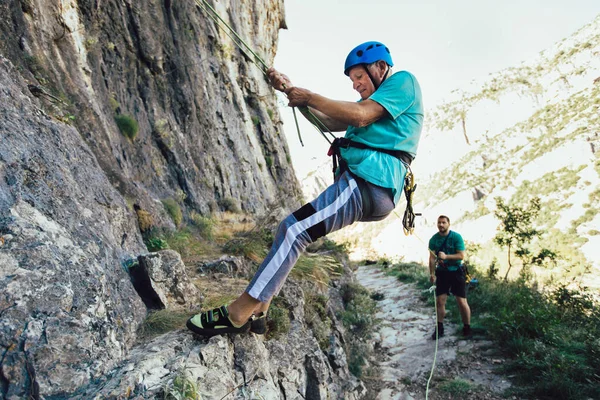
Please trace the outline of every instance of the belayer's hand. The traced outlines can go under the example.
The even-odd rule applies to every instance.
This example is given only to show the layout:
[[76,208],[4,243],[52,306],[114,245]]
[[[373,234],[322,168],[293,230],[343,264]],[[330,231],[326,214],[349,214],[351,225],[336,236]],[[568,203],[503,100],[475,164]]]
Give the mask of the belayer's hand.
[[447,256],[444,252],[440,251],[438,254],[438,258],[441,260],[446,260]]
[[290,79],[286,75],[279,72],[273,68],[269,68],[267,72],[271,85],[277,90],[284,92],[285,89],[294,87]]
[[287,96],[289,101],[288,106],[293,107],[303,107],[308,105],[313,93],[309,90],[297,87],[291,87],[284,90]]
[[435,275],[431,274],[433,275],[430,275],[430,283],[433,283],[431,284],[435,283]]

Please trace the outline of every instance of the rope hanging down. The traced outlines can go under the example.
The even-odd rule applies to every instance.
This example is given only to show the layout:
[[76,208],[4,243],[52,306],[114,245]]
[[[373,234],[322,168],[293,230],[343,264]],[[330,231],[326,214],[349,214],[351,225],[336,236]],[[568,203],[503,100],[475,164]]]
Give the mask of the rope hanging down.
[[437,298],[435,292],[436,286],[434,285],[427,290],[428,291],[433,294],[434,297],[436,325],[435,323],[436,328],[435,332],[436,336],[435,343],[435,348],[434,357],[431,370],[430,375],[427,382],[426,389],[426,400],[428,400],[429,390],[429,386],[433,376],[434,371],[437,358],[438,349],[439,335],[437,320],[438,311],[437,306]]
[[[196,5],[205,12],[206,15],[219,27],[223,30],[226,34],[236,45],[242,52],[248,58],[252,61],[260,68],[262,73],[268,78],[268,74],[267,72],[269,68],[266,63],[237,33],[217,12],[206,0],[195,0]],[[308,109],[308,107],[301,109],[306,115],[310,116],[309,120],[317,129],[329,143],[331,143],[324,133],[322,126],[333,136],[336,137],[327,128],[323,122]],[[300,131],[296,112],[294,107],[292,107],[293,114],[298,134],[299,140],[302,146],[304,146]],[[247,52],[249,52],[253,57],[248,56]]]

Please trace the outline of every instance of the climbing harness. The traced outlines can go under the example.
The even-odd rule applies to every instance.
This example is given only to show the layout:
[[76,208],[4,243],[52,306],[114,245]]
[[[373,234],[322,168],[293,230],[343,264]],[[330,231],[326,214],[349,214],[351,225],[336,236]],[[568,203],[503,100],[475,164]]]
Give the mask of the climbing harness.
[[347,148],[351,147],[361,149],[366,149],[383,153],[390,155],[398,159],[408,167],[414,158],[411,155],[403,151],[377,148],[342,137],[338,137],[334,139],[328,152],[328,156],[332,156],[334,178],[339,165],[343,169],[347,169],[344,161],[341,155],[340,148]]
[[420,217],[420,213],[415,214],[412,205],[412,198],[417,186],[414,182],[414,175],[410,167],[413,158],[409,153],[398,150],[392,150],[372,147],[360,142],[356,142],[346,138],[338,137],[329,144],[331,145],[327,155],[332,157],[332,167],[334,180],[339,167],[340,171],[349,170],[345,161],[342,157],[340,149],[351,147],[361,149],[366,149],[381,152],[387,154],[396,158],[406,166],[407,172],[404,179],[404,189],[407,205],[402,220],[404,232],[407,236],[414,233],[416,215]]

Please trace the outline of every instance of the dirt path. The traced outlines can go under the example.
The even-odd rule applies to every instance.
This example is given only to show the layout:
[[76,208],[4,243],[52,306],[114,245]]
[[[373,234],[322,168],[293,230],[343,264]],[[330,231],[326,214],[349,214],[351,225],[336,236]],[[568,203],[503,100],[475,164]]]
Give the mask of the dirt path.
[[[381,370],[381,382],[379,394],[375,398],[379,400],[395,400],[424,399],[427,380],[430,374],[435,352],[435,341],[431,340],[430,336],[434,328],[434,309],[426,307],[419,298],[421,293],[414,285],[402,283],[393,277],[386,276],[380,267],[374,266],[359,267],[356,276],[359,283],[372,291],[383,294],[383,300],[377,302],[381,310],[377,315],[382,321],[379,329],[374,338],[378,364]],[[494,347],[492,342],[475,337],[473,340],[463,340],[456,331],[460,328],[445,321],[446,336],[439,340],[436,366],[430,386],[428,399],[503,399],[501,393],[511,385],[506,378],[496,373],[503,360]]]

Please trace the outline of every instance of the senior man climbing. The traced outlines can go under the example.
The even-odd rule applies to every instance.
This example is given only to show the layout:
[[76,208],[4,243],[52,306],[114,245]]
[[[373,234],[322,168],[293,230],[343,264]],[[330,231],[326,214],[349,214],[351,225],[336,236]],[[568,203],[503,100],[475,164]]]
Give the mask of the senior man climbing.
[[345,61],[344,72],[350,79],[361,99],[355,102],[333,100],[303,88],[295,87],[287,76],[271,68],[268,72],[271,84],[275,89],[286,93],[291,107],[304,107],[303,113],[313,113],[330,131],[345,131],[345,137],[335,141],[330,151],[339,161],[334,183],[316,198],[288,216],[280,224],[272,247],[245,291],[231,304],[197,314],[188,320],[187,327],[192,331],[205,337],[225,333],[264,333],[266,329],[265,317],[273,296],[277,294],[301,253],[312,241],[359,221],[378,221],[387,217],[397,204],[401,194],[408,165],[416,155],[423,124],[423,107],[420,87],[415,77],[407,71],[392,73],[393,61],[389,50],[383,43],[371,41],[359,45],[350,52]]

